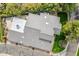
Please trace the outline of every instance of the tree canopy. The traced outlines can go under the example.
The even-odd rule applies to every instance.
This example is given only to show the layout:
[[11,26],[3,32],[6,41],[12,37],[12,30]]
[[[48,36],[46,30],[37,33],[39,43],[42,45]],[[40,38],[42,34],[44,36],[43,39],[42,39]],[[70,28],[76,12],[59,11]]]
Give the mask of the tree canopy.
[[75,9],[76,5],[75,3],[71,4],[73,3],[22,3],[24,4],[18,3],[4,3],[0,4],[0,16],[5,16],[9,15],[7,16],[12,15],[19,15],[23,14],[27,12],[35,13],[42,12],[51,12],[55,11],[56,12],[60,11],[69,12],[73,11]]
[[66,37],[66,40],[73,41],[71,40],[76,40],[79,36],[79,20],[72,20],[74,21],[70,21],[65,24],[62,29],[62,30],[64,33]]

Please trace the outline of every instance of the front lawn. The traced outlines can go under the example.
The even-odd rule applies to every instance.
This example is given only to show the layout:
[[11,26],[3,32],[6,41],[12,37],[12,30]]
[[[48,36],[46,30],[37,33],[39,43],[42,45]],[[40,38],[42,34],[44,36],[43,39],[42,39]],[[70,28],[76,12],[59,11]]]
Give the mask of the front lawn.
[[63,34],[64,33],[60,33],[60,35],[56,35],[55,38],[54,44],[52,50],[53,53],[57,53],[63,51],[65,49],[62,45],[62,41],[63,42],[65,38]]

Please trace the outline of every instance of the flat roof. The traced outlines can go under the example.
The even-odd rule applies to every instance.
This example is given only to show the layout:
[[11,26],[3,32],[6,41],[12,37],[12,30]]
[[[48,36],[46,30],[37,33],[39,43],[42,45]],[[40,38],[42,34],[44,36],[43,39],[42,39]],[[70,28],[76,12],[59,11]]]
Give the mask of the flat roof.
[[12,23],[10,30],[16,31],[22,33],[24,32],[25,24],[26,24],[26,20],[14,17]]

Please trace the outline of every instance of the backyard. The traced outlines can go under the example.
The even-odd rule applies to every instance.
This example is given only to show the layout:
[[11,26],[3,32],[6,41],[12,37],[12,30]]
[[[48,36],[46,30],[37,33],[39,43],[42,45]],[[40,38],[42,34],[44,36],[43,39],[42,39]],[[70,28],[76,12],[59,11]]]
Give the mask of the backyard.
[[[57,53],[63,51],[65,48],[66,47],[62,47],[62,42],[66,41],[65,40],[65,37],[63,33],[62,34],[62,30],[60,34],[61,35],[55,35],[55,39],[53,48],[52,49],[53,53]],[[68,21],[67,18],[67,14],[64,12],[59,12],[58,15],[60,17],[60,21],[62,25],[62,26]]]
[[55,38],[53,49],[52,48],[53,53],[57,53],[60,52],[66,48],[62,46],[64,41],[65,41],[65,37],[61,31],[60,35],[56,35]]

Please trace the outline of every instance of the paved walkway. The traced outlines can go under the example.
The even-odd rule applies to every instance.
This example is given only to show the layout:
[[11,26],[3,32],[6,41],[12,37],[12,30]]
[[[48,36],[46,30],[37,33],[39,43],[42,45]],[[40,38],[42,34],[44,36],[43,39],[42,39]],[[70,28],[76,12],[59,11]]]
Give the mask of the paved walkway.
[[75,56],[77,48],[77,44],[78,46],[77,42],[70,42],[68,47],[66,56]]

